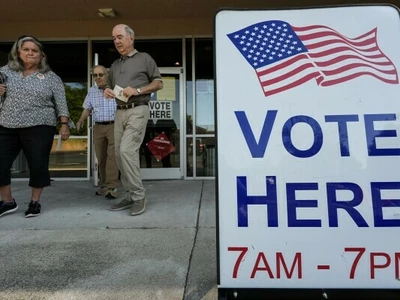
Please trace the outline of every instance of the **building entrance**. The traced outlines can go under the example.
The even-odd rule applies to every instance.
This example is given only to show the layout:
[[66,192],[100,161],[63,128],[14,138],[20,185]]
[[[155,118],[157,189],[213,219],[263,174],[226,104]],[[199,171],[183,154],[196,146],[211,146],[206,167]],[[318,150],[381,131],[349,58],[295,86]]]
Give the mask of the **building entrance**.
[[[140,160],[142,176],[143,180],[170,179],[183,179],[183,170],[181,162],[183,161],[183,148],[182,143],[184,130],[182,130],[183,107],[184,99],[183,87],[182,68],[178,67],[170,68],[159,68],[162,76],[164,87],[163,89],[152,94],[149,104],[150,112],[150,118],[148,123],[144,140],[140,149]],[[92,159],[93,181],[94,185],[98,186],[98,175],[97,160],[93,151]],[[96,55],[95,62],[99,61]],[[91,137],[93,133],[91,129]],[[93,141],[93,138],[88,139]]]
[[160,68],[164,86],[162,90],[152,94],[151,100],[149,104],[150,112],[150,118],[147,127],[145,138],[140,151],[142,175],[143,179],[181,179],[183,176],[182,160],[183,162],[183,148],[182,143],[184,131],[182,127],[183,123],[183,85],[182,70],[179,66],[178,68]]

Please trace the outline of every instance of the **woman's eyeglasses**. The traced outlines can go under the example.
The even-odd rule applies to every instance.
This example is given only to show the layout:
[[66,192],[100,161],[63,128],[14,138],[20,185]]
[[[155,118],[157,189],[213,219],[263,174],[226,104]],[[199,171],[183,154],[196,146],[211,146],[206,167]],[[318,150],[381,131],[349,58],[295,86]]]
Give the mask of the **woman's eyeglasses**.
[[93,73],[93,77],[96,78],[101,78],[106,74],[102,73]]

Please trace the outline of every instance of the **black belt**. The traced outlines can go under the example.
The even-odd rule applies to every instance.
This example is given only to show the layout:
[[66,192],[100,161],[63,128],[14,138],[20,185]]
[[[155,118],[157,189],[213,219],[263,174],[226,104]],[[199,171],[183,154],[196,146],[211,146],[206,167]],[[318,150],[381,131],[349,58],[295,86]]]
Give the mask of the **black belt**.
[[148,106],[147,105],[149,104],[145,103],[131,103],[129,104],[121,105],[117,105],[117,109],[128,109],[139,106],[144,105]]
[[114,121],[109,121],[105,122],[95,122],[96,125],[109,125],[114,123]]

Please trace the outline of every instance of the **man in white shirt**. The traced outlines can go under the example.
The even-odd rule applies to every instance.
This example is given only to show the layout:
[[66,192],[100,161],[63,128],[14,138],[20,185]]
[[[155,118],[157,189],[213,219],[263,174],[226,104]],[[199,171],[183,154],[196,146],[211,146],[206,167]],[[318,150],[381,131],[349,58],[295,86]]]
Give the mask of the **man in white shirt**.
[[89,115],[92,113],[93,123],[93,128],[95,151],[98,162],[100,182],[100,188],[96,191],[96,195],[102,195],[110,199],[117,198],[117,191],[119,172],[115,156],[114,129],[114,121],[116,108],[116,104],[115,100],[105,99],[103,91],[108,81],[108,73],[105,67],[101,65],[97,65],[93,69],[92,75],[97,85],[90,88],[83,104],[84,109],[79,120],[76,124],[78,132],[82,125]]

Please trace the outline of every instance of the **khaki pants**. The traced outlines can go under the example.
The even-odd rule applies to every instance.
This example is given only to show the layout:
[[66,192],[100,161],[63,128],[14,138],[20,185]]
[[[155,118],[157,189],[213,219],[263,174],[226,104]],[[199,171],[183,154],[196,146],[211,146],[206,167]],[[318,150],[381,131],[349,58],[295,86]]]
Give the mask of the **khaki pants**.
[[145,190],[141,179],[140,162],[140,155],[139,150],[143,141],[149,116],[149,108],[145,104],[134,108],[117,110],[116,113],[114,126],[115,148],[116,158],[121,174],[121,182],[127,194],[125,199],[131,201],[135,201],[143,199],[145,196]]
[[96,156],[98,160],[99,171],[100,181],[100,186],[107,186],[107,188],[117,188],[119,181],[118,179],[119,175],[119,171],[115,157],[114,130],[114,124],[110,124],[108,125],[94,125],[93,129],[95,150]]

